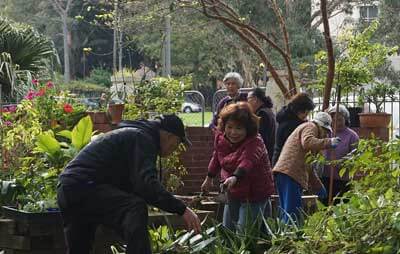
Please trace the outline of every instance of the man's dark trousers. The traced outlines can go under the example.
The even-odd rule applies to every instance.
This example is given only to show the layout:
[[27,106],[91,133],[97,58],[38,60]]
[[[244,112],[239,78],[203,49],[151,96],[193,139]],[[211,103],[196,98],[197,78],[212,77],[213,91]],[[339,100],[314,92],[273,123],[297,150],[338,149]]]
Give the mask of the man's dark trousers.
[[96,229],[99,223],[109,227],[120,233],[124,240],[128,245],[127,250],[127,254],[146,254],[151,253],[151,249],[147,230],[148,218],[147,206],[144,200],[141,198],[118,189],[110,185],[104,185],[85,184],[81,185],[60,185],[58,188],[58,202],[62,215],[64,223],[64,232],[68,251],[67,254],[89,254],[92,248]]

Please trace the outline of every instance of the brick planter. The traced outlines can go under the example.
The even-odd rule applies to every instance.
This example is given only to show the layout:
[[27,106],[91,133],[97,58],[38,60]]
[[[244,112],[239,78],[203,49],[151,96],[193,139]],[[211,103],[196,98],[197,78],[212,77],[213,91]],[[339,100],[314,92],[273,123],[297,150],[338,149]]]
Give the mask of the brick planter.
[[[30,213],[18,210],[8,207],[3,207],[3,213],[6,219],[0,219],[0,250],[5,250],[4,254],[64,254],[66,249],[63,231],[63,225],[61,216],[59,212],[35,213]],[[120,243],[121,239],[110,229],[100,226],[97,230],[92,254],[112,254],[110,246],[116,243]],[[184,222],[179,215],[163,212],[149,212],[149,225],[159,226],[160,225],[171,225],[175,228],[184,228]],[[213,212],[207,211],[201,211],[196,211],[201,221],[207,216],[213,216]]]
[[12,208],[3,207],[3,214],[9,219],[1,220],[0,223],[0,249],[5,249],[5,254],[48,254],[65,253],[65,246],[62,222],[59,212],[39,213],[28,213],[16,210]]

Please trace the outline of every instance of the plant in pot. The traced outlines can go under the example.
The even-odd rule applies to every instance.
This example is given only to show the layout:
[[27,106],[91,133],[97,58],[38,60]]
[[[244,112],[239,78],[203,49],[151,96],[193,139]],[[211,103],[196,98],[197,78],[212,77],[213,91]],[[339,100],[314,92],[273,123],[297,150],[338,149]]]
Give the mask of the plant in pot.
[[362,126],[369,127],[381,127],[385,128],[389,125],[391,118],[391,114],[385,113],[385,103],[391,100],[392,101],[394,100],[397,92],[400,91],[400,72],[395,71],[388,61],[386,63],[375,70],[375,74],[376,80],[370,85],[361,90],[359,97],[360,101],[364,103],[373,104],[374,108],[371,112],[367,112],[360,114],[360,119]]

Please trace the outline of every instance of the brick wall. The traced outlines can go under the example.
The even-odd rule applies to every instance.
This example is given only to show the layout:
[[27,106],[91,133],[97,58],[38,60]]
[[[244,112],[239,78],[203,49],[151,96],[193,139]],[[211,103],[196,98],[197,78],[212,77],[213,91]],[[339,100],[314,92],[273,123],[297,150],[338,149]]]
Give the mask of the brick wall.
[[211,131],[207,128],[199,127],[188,127],[186,130],[187,134],[193,145],[186,152],[182,154],[182,161],[188,172],[188,174],[183,178],[184,183],[184,187],[179,190],[179,194],[187,194],[200,191],[200,187],[207,173],[208,164],[212,155],[213,149],[213,135]]

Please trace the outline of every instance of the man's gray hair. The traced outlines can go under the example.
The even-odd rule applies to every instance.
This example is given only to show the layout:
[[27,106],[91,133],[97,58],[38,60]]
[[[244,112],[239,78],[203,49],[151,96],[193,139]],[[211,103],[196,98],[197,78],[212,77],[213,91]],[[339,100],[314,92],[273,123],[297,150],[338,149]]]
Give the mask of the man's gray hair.
[[232,79],[240,86],[238,87],[242,87],[244,82],[243,78],[242,77],[239,73],[235,72],[231,72],[227,73],[224,77],[223,80],[224,84],[227,80]]

